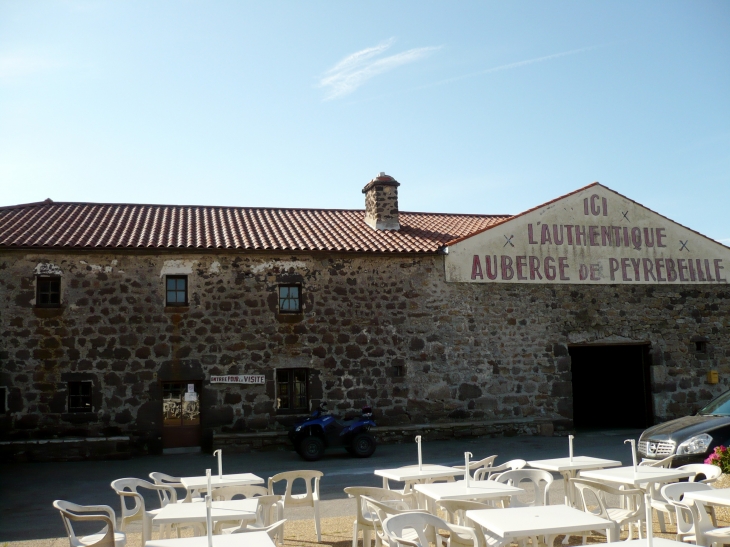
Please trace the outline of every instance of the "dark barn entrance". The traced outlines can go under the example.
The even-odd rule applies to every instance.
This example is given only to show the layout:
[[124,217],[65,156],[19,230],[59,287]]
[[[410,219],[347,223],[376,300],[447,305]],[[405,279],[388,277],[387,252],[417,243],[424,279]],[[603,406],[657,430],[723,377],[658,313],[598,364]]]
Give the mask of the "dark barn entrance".
[[653,423],[649,369],[650,363],[649,344],[640,345],[609,345],[573,346],[569,347],[572,371],[574,427],[579,428],[645,428]]

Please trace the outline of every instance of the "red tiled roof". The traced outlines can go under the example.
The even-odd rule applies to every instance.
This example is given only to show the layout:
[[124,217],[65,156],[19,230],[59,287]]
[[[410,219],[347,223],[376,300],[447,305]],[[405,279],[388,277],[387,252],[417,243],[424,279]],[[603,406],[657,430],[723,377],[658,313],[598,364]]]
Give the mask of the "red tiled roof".
[[507,219],[510,215],[473,215],[400,212],[400,231],[375,231],[364,222],[364,210],[292,209],[81,203],[57,203],[47,201],[0,208],[0,248],[149,249],[229,249],[233,250],[433,253],[450,242]]

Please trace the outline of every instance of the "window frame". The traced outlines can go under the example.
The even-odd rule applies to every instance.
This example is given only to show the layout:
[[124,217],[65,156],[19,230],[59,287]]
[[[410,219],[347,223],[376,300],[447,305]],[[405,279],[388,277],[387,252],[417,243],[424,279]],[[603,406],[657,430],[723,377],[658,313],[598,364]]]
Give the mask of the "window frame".
[[[60,308],[62,304],[61,302],[62,292],[61,282],[62,276],[58,275],[36,275],[36,300],[35,307],[40,308]],[[56,292],[50,291],[44,294],[52,295],[58,293],[58,302],[41,303],[42,285],[44,283],[51,283],[54,281],[58,282],[58,289]]]
[[[77,414],[77,413],[82,414],[93,412],[93,381],[89,380],[83,380],[79,381],[67,381],[67,388],[68,393],[67,398],[67,412]],[[76,397],[80,399],[83,398],[88,397],[88,406],[72,406],[72,398]],[[73,387],[82,387],[86,385],[88,386],[88,393],[73,393]]]
[[[300,283],[281,283],[277,285],[277,309],[279,314],[290,315],[303,315],[302,286]],[[290,309],[286,310],[282,309],[282,301],[281,290],[285,288],[296,288],[298,292],[297,302],[299,307],[295,310]],[[291,297],[287,297],[283,300],[293,300]]]
[[9,389],[4,386],[0,386],[0,415],[8,414],[8,408],[7,401],[8,393]]
[[[308,413],[310,409],[310,392],[309,388],[310,372],[310,368],[299,367],[295,368],[282,368],[276,369],[276,412],[280,414],[297,414]],[[294,408],[292,405],[296,399],[295,388],[295,372],[304,372],[304,406]],[[286,384],[288,393],[286,397],[287,401],[288,407],[284,408],[280,406],[281,396],[281,384]],[[287,379],[285,383],[280,379],[283,374],[287,374]]]
[[[189,276],[186,274],[176,274],[174,275],[166,275],[164,288],[165,294],[165,307],[189,307]],[[169,296],[169,292],[179,293],[181,291],[176,287],[172,292],[168,288],[168,280],[185,280],[184,294],[185,302],[170,302],[168,298]]]

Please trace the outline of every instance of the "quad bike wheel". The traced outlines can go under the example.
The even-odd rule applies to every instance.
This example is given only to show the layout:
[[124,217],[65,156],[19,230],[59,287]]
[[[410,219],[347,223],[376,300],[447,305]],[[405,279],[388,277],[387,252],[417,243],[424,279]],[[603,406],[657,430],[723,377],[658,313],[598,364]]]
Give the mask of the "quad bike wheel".
[[325,449],[323,441],[318,436],[307,436],[300,442],[297,450],[301,457],[307,461],[318,461],[322,456]]
[[353,438],[350,447],[351,453],[358,457],[364,458],[369,457],[375,452],[376,446],[376,442],[374,437],[368,433],[361,433]]

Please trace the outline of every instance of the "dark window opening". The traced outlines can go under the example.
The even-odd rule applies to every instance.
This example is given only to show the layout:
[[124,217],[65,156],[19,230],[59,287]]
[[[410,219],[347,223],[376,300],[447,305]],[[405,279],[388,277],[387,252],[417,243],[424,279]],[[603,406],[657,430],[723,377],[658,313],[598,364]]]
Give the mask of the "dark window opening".
[[78,381],[76,382],[68,382],[68,392],[69,396],[68,401],[68,412],[92,412],[92,381]]
[[188,306],[188,289],[187,276],[183,275],[168,275],[166,278],[166,306]]
[[61,302],[60,293],[61,278],[58,276],[47,276],[43,277],[37,277],[37,288],[36,307],[59,307]]
[[393,376],[396,377],[404,377],[405,375],[405,366],[403,365],[394,365],[393,368]]
[[309,407],[308,388],[308,369],[279,369],[277,372],[277,408],[281,411],[308,411]]
[[301,304],[301,287],[298,285],[281,285],[278,287],[279,297],[279,313],[301,313],[302,309]]
[[7,389],[4,387],[0,387],[0,414],[3,414],[7,413]]
[[707,351],[707,342],[705,341],[696,341],[694,344],[695,353],[701,354],[705,354]]

